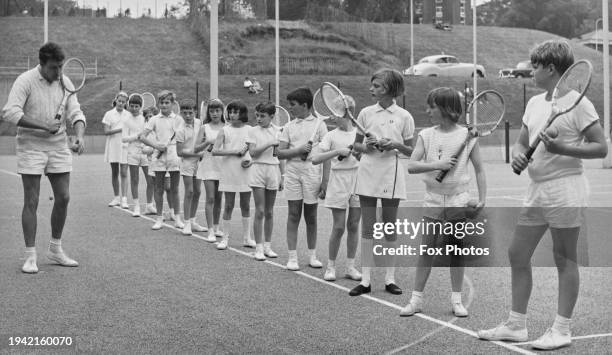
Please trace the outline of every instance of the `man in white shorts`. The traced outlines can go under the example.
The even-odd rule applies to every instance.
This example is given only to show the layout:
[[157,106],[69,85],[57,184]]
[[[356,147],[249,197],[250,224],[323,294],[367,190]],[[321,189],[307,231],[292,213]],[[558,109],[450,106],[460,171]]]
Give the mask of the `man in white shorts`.
[[[51,215],[51,238],[48,255],[49,259],[63,266],[75,267],[79,264],[63,252],[61,245],[62,234],[67,214],[69,195],[70,172],[72,171],[72,160],[71,149],[81,155],[84,149],[84,134],[86,122],[76,95],[69,96],[63,116],[58,120],[54,119],[56,112],[63,98],[64,91],[59,81],[59,75],[65,56],[62,48],[57,44],[48,42],[39,49],[39,65],[19,76],[14,83],[5,106],[1,114],[2,119],[17,125],[16,150],[18,167],[17,172],[21,174],[24,193],[24,206],[22,212],[22,222],[25,244],[25,262],[22,268],[23,273],[38,273],[37,258],[35,245],[37,222],[37,210],[39,199],[41,174],[46,174],[50,182],[54,196],[54,204]],[[72,147],[68,148],[66,129],[67,121],[72,125],[78,138]]]

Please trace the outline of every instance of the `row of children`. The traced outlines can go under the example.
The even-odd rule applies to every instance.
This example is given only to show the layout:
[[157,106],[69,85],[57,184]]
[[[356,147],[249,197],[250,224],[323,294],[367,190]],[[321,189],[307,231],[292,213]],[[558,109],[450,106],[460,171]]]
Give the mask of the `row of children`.
[[[453,156],[468,134],[467,128],[456,124],[463,112],[459,93],[451,88],[436,88],[427,95],[427,112],[434,126],[421,130],[414,143],[414,121],[410,113],[396,104],[394,98],[404,93],[403,76],[395,70],[383,69],[373,74],[369,90],[376,103],[361,110],[357,120],[371,135],[356,132],[347,117],[336,117],[338,128],[329,133],[311,113],[312,93],[306,88],[297,89],[288,94],[289,110],[295,119],[285,125],[278,141],[270,121],[275,112],[272,103],[257,106],[258,127],[244,128],[247,107],[227,105],[231,126],[221,126],[214,143],[213,154],[234,158],[235,163],[219,164],[220,186],[226,185],[242,193],[239,186],[246,181],[255,196],[256,210],[255,230],[257,249],[256,258],[262,260],[271,255],[260,245],[261,219],[265,220],[264,229],[267,243],[272,233],[273,208],[276,191],[284,184],[288,205],[287,234],[288,255],[287,270],[300,270],[297,255],[297,232],[303,210],[311,268],[323,267],[316,255],[317,201],[324,198],[334,217],[329,247],[329,259],[324,279],[335,280],[335,262],[342,234],[347,224],[348,278],[362,281],[349,292],[353,296],[371,292],[371,263],[362,262],[361,274],[354,267],[359,220],[361,216],[362,250],[371,251],[373,246],[373,228],[377,218],[376,207],[381,199],[383,223],[396,223],[400,200],[406,196],[406,171],[424,174],[426,189],[423,205],[432,208],[466,207],[469,203],[469,184],[468,161],[474,166],[479,200],[473,204],[477,210],[483,208],[486,200],[486,182],[477,141],[473,141],[458,158]],[[561,138],[549,137],[539,129],[550,112],[551,92],[562,74],[573,62],[573,54],[567,42],[549,41],[536,47],[531,54],[536,85],[547,92],[530,99],[523,120],[523,127],[513,152],[513,167],[520,170],[529,167],[531,182],[509,254],[512,271],[513,301],[509,319],[497,327],[478,332],[482,339],[527,341],[526,310],[532,285],[530,258],[544,232],[550,225],[561,285],[557,317],[553,325],[533,346],[542,349],[552,349],[572,343],[569,325],[578,292],[578,270],[576,262],[576,242],[582,221],[580,207],[586,205],[588,185],[584,176],[581,159],[605,156],[608,150],[591,101],[583,100],[579,109],[565,116],[558,125]],[[400,314],[408,317],[422,310],[424,289],[431,270],[433,257],[421,256],[416,269],[415,285],[410,301]],[[162,98],[160,104],[161,114],[150,119],[140,137],[142,141],[161,152],[166,152],[166,145],[159,142],[171,142],[171,130],[164,132],[154,123],[169,112]],[[452,311],[457,316],[467,316],[467,311],[460,300],[464,269],[459,259],[451,267]],[[402,291],[395,283],[395,264],[392,256],[386,256],[385,291],[400,295]],[[533,157],[539,164],[530,164],[524,153],[536,135],[545,142]],[[253,162],[250,174],[244,172],[250,164],[241,164],[245,141]],[[153,166],[160,180],[171,166],[159,160]],[[207,135],[193,150],[195,154],[213,143]],[[434,180],[439,170],[451,170],[442,184]],[[244,178],[224,182],[225,170]],[[399,160],[400,153],[411,157],[406,170]],[[383,236],[391,243],[397,239],[395,232]],[[227,248],[226,232],[217,248]],[[278,168],[280,159],[287,161],[284,169]],[[572,206],[547,210],[540,207]],[[151,132],[155,133],[155,139],[144,138]],[[274,156],[274,146],[278,144],[278,155]],[[162,206],[158,203],[158,216]]]

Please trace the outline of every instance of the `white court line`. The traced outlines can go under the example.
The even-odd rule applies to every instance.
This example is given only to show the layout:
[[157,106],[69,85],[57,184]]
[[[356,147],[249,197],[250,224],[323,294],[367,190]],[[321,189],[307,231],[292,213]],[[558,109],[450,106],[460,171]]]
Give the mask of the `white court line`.
[[[450,322],[444,321],[418,312],[415,316],[438,324],[444,327],[452,329],[477,338],[475,331],[460,327]],[[347,293],[351,290],[335,283],[329,282],[301,271],[295,271],[294,273],[310,279],[325,285],[335,287]],[[403,307],[393,303],[368,295],[364,295],[359,296],[370,300],[397,310],[401,310]],[[490,342],[522,354],[534,354],[534,353],[507,343],[495,341]],[[242,251],[229,246],[228,249],[253,259],[255,254]],[[286,266],[270,260],[265,260],[266,263],[286,270]],[[181,230],[168,224],[164,223],[165,226],[176,231],[181,232]],[[131,213],[131,211],[115,206],[115,208],[126,213]],[[141,216],[139,217],[152,221],[156,221],[148,216]],[[193,237],[204,240],[204,238],[196,234],[192,234]]]
[[18,177],[20,177],[20,175],[14,172],[2,169],[0,169],[0,172],[10,175]]
[[[399,353],[407,349],[424,341],[428,338],[447,328],[444,326],[440,326],[426,334],[422,337],[411,343],[397,348],[390,351],[385,354],[387,355],[391,355]],[[466,303],[466,309],[469,309],[474,297],[475,289],[473,284],[470,278],[465,275],[464,279],[469,289],[468,295],[468,299]],[[452,323],[456,322],[459,318],[454,316],[448,323]]]
[[[579,340],[596,338],[607,337],[611,337],[612,333],[604,333],[600,334],[594,334],[581,336],[571,337],[572,340]],[[514,345],[527,345],[532,343],[536,340],[533,340],[533,341],[514,343]]]
[[[525,186],[518,186],[516,187],[489,187],[488,186],[487,191],[525,191],[527,190]],[[599,188],[610,187],[612,187],[612,184],[596,184],[598,185],[589,184],[590,187],[592,191],[593,191]],[[424,188],[423,190],[408,190],[407,193],[423,193],[425,192]]]

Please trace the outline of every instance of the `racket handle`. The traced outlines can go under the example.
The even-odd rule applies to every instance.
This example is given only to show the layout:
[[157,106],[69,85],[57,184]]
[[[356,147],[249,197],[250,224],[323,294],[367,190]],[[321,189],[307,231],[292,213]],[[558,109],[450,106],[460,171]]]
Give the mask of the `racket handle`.
[[272,153],[273,157],[277,157],[278,155],[278,149],[279,145],[274,145],[273,147],[273,151]]
[[212,144],[208,146],[207,150],[208,152],[212,152],[214,146]]
[[[342,161],[347,157],[349,156],[338,156],[338,160],[341,161]],[[353,146],[353,145],[349,145],[348,147],[350,151],[351,150],[352,152]]]
[[[436,179],[437,182],[441,183],[444,179],[446,175],[450,172],[450,168],[449,170],[443,170],[439,172],[435,179]],[[455,159],[459,156],[456,155],[453,155],[452,158]]]
[[[311,152],[306,152],[301,155],[301,159],[302,161],[306,161],[310,153]],[[312,143],[313,143],[312,141],[308,141],[308,146],[309,144],[312,148]]]
[[[528,150],[526,151],[525,156],[529,162],[530,159],[531,161],[532,156],[534,153],[537,147],[537,144],[540,142],[537,139],[535,143],[534,141],[534,145],[530,146]],[[516,175],[520,175],[522,171],[523,170],[514,169],[513,170]]]

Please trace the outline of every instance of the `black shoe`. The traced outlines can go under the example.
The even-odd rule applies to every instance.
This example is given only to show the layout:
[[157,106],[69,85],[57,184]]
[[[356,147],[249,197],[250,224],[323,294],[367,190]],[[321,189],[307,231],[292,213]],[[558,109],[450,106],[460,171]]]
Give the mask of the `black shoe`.
[[385,286],[385,290],[390,293],[395,295],[399,295],[403,293],[402,289],[393,283],[390,284],[386,285]]
[[371,286],[367,286],[367,287],[360,284],[359,284],[350,291],[349,294],[351,296],[357,296],[371,292]]

